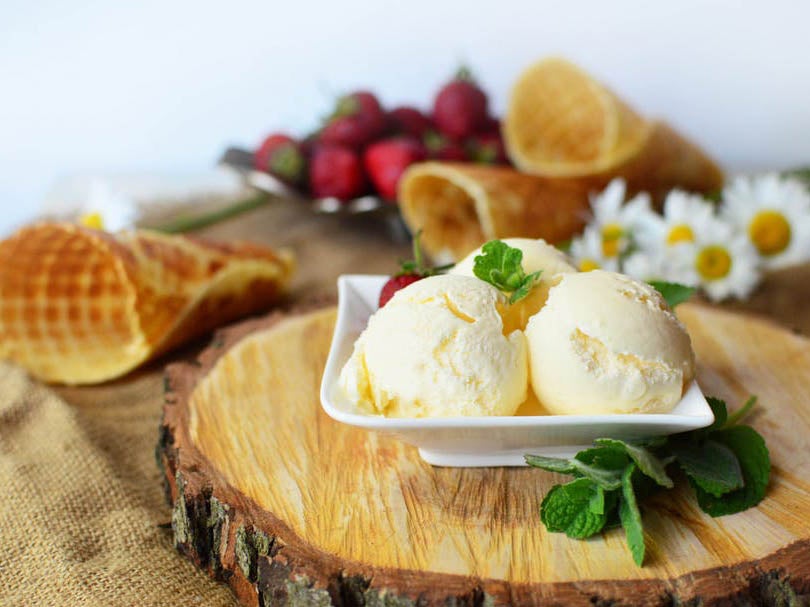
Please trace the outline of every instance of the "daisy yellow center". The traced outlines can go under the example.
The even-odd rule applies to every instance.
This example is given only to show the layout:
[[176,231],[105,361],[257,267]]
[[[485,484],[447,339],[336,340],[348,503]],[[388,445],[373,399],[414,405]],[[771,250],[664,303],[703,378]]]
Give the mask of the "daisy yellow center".
[[760,253],[765,256],[771,256],[783,252],[788,246],[791,240],[791,226],[783,214],[772,210],[762,210],[755,215],[748,226],[749,237]]
[[603,226],[602,231],[602,245],[603,253],[607,258],[617,257],[620,251],[621,239],[623,235],[623,230],[621,224],[611,223]]
[[669,246],[685,242],[694,242],[694,234],[690,226],[685,224],[679,224],[672,227],[667,236],[666,241]]
[[79,219],[79,223],[84,226],[90,228],[100,230],[104,230],[104,224],[102,216],[99,212],[93,212],[86,214],[82,215]]
[[696,270],[703,279],[708,280],[717,280],[726,277],[731,270],[732,262],[732,258],[728,251],[722,246],[712,245],[702,249],[697,256],[695,264]]
[[595,260],[588,258],[583,258],[579,263],[579,270],[582,272],[587,272],[598,269],[601,267]]

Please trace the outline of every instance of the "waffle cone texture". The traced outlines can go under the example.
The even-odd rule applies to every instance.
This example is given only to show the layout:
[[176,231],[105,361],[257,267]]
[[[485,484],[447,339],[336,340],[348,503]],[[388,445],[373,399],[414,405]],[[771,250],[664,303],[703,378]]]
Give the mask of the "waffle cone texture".
[[285,290],[294,267],[291,252],[246,243],[220,244],[184,236],[171,236],[143,230],[113,234],[65,223],[43,223],[24,228],[0,244],[0,356],[24,367],[30,374],[45,381],[72,384],[100,383],[123,375],[146,361],[239,316],[261,311],[277,301]]

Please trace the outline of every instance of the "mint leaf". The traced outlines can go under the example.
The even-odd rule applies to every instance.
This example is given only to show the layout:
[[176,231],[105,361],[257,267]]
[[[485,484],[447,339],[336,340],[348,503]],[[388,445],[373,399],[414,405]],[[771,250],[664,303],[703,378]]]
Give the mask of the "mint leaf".
[[540,271],[526,276],[521,264],[523,255],[521,250],[510,246],[499,240],[493,240],[483,244],[482,253],[474,258],[473,274],[478,278],[511,295],[509,300],[512,304],[527,296],[539,278]]
[[623,449],[636,465],[642,473],[656,481],[658,484],[667,488],[672,488],[674,484],[670,477],[666,474],[665,465],[658,457],[645,447],[639,446],[616,439],[601,438],[594,441],[597,445],[616,448]]
[[598,533],[604,526],[607,515],[595,513],[591,510],[591,504],[598,499],[598,493],[603,490],[586,478],[580,478],[563,485],[555,485],[544,498],[541,505],[541,520],[550,532],[563,532],[569,537],[577,539],[583,539]]
[[601,488],[608,491],[618,489],[621,484],[621,473],[628,460],[625,454],[610,448],[594,448],[579,452],[573,459],[565,459],[531,455],[524,456],[525,461],[531,466],[537,467],[554,472],[574,475],[578,477],[587,478]]
[[707,397],[707,401],[714,415],[714,422],[707,428],[703,429],[702,433],[710,433],[723,427],[726,423],[728,417],[727,408],[725,401],[712,397]]
[[685,441],[678,441],[672,444],[671,448],[677,459],[679,465],[695,485],[712,496],[718,497],[744,486],[744,480],[740,464],[734,452],[724,444],[710,439],[700,443],[693,443]]
[[634,561],[638,566],[642,566],[645,554],[645,547],[643,533],[643,527],[640,512],[637,504],[632,482],[632,476],[636,466],[632,463],[627,466],[622,476],[622,498],[619,507],[619,517],[625,532],[626,539]]
[[524,278],[522,282],[515,290],[510,297],[509,304],[513,304],[526,297],[535,285],[539,278],[542,272],[538,271],[528,275]]
[[627,454],[621,450],[610,447],[599,446],[578,452],[571,461],[578,473],[585,477],[590,479],[604,489],[609,491],[620,488],[621,482],[621,474],[629,460]]
[[598,515],[605,515],[605,490],[597,485],[597,490],[592,496],[588,503],[588,507],[591,513]]
[[562,458],[558,458],[535,455],[525,455],[524,459],[529,466],[536,467],[549,471],[566,474],[572,474],[576,471],[570,460]]
[[744,418],[745,418],[757,402],[757,396],[752,395],[743,405],[740,409],[729,415],[724,425],[725,427],[729,427],[735,425]]
[[690,287],[682,284],[662,281],[649,281],[649,284],[659,291],[670,308],[673,308],[679,304],[689,299],[696,290],[694,287]]
[[726,493],[718,497],[705,490],[690,478],[696,493],[699,505],[705,512],[714,517],[740,512],[759,503],[764,498],[770,475],[770,461],[768,449],[761,435],[749,426],[734,426],[712,433],[711,438],[729,448],[735,455],[741,468],[744,484],[742,488]]

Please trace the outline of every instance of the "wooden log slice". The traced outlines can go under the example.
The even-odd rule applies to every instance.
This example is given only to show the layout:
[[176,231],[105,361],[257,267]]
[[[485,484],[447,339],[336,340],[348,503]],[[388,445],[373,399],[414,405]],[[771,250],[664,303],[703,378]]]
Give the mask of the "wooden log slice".
[[692,335],[704,391],[739,405],[749,393],[759,395],[761,406],[750,422],[765,436],[771,451],[773,475],[767,496],[757,508],[715,520],[702,513],[687,490],[660,493],[643,507],[648,559],[643,569],[634,566],[620,530],[610,530],[586,542],[545,531],[537,515],[542,496],[561,478],[539,470],[515,468],[465,469],[433,468],[419,459],[416,449],[385,436],[343,425],[324,415],[319,404],[319,385],[335,319],[334,308],[277,314],[223,331],[196,364],[179,364],[169,367],[163,425],[158,449],[173,510],[172,524],[178,549],[217,579],[227,582],[244,605],[307,604],[365,605],[502,604],[567,605],[793,605],[810,589],[810,342],[765,321],[695,305],[681,305],[680,312]]

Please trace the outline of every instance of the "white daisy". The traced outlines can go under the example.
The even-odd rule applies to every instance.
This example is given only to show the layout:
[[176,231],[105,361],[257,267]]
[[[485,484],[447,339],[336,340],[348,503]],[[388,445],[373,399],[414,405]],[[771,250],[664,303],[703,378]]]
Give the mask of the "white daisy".
[[657,248],[638,250],[632,253],[625,258],[622,263],[622,272],[633,278],[643,281],[660,280],[671,280],[666,270],[667,265],[665,256],[661,249]]
[[805,261],[810,257],[810,194],[799,180],[771,173],[759,176],[735,178],[724,190],[722,214],[741,230],[757,251],[765,268],[777,268]]
[[667,271],[667,279],[692,286],[699,286],[710,299],[717,301],[733,296],[740,298],[746,298],[759,282],[760,276],[756,252],[746,237],[734,230],[733,226],[716,217],[708,217],[696,222],[694,226],[694,241],[675,245],[667,249],[668,262],[671,263]]
[[691,194],[678,190],[672,190],[665,199],[663,209],[663,216],[653,213],[644,214],[640,218],[636,240],[643,249],[665,249],[686,242],[694,242],[698,226],[714,217],[714,208],[712,204],[700,196]]
[[88,195],[78,212],[78,222],[87,227],[113,232],[134,227],[138,214],[137,205],[129,198],[111,188],[108,183],[98,180],[91,183]]
[[652,213],[650,205],[650,196],[645,193],[640,193],[625,203],[626,185],[623,179],[613,179],[600,194],[591,197],[591,205],[593,213],[593,220],[590,224],[599,229],[604,258],[617,259],[628,252],[633,244],[633,232],[643,221],[643,217]]
[[612,271],[619,271],[619,256],[606,256],[604,251],[602,231],[598,225],[592,224],[587,226],[581,236],[574,238],[571,242],[569,253],[578,271],[590,271],[596,269],[602,269]]

